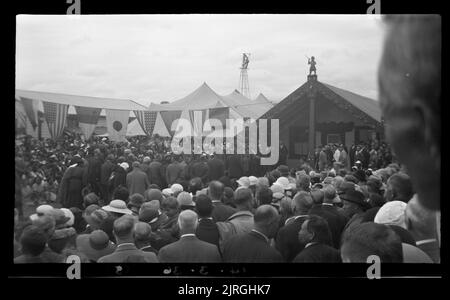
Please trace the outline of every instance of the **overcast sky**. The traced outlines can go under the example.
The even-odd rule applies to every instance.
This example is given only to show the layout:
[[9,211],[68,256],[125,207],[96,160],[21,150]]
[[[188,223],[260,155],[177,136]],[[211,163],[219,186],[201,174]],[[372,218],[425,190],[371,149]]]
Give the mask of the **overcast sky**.
[[205,82],[220,95],[228,94],[238,88],[240,67],[243,52],[251,52],[248,74],[251,94],[253,99],[261,92],[271,100],[280,101],[305,82],[309,68],[305,55],[316,57],[318,80],[375,99],[377,95],[376,73],[383,39],[383,26],[378,18],[368,15],[117,15],[43,16],[21,15],[17,17],[16,62],[16,88],[40,91],[115,98],[131,99],[147,106],[151,102],[174,101],[187,95]]

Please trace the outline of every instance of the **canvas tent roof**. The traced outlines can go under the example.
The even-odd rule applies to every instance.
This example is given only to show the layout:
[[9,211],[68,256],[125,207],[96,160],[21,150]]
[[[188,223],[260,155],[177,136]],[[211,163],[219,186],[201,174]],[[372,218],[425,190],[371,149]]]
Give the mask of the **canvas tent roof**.
[[81,106],[88,107],[109,109],[126,110],[146,110],[146,107],[135,102],[131,100],[106,98],[72,95],[65,94],[34,91],[16,89],[16,97],[24,97],[29,98],[34,100],[45,101],[76,106]]
[[165,104],[157,104],[151,103],[149,107],[149,111],[172,111],[177,110],[181,111],[187,108],[194,110],[199,110],[217,107],[225,107],[225,105],[222,98],[216,93],[204,82],[200,87],[185,97],[177,100],[173,102]]
[[222,97],[227,105],[228,106],[233,107],[239,112],[241,116],[246,117],[248,117],[256,119],[258,117],[254,110],[254,105],[253,101],[243,95],[236,90],[234,90],[231,94],[223,96]]

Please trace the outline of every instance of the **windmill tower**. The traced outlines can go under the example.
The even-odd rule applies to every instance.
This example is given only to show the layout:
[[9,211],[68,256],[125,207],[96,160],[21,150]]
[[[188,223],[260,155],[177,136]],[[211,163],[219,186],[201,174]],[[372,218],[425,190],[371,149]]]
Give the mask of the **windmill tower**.
[[239,90],[241,94],[250,99],[251,99],[247,69],[248,69],[249,59],[250,53],[243,53],[243,58],[241,68],[239,86]]

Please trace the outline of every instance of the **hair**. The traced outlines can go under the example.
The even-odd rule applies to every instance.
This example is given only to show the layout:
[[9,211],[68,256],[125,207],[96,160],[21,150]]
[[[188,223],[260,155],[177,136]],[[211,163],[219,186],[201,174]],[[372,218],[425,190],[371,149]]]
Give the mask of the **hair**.
[[332,203],[336,196],[337,195],[335,187],[332,185],[326,185],[322,190],[324,195],[323,202],[326,203]]
[[212,213],[213,209],[212,201],[211,200],[209,196],[202,194],[196,197],[196,210],[198,214],[199,217],[202,218],[210,217]]
[[192,210],[188,209],[182,211],[179,215],[178,220],[178,225],[181,231],[194,233],[198,225],[198,217],[197,213]]
[[98,205],[99,203],[99,197],[94,193],[92,192],[83,197],[83,203],[85,208],[89,206],[89,205],[96,204]]
[[115,200],[117,199],[122,200],[127,203],[128,203],[129,197],[129,192],[127,188],[122,186],[119,186],[114,190],[113,195],[113,199]]
[[252,193],[250,189],[246,188],[240,188],[235,191],[235,196],[234,201],[236,205],[240,205],[242,206],[246,204],[250,204],[253,199]]
[[151,234],[152,230],[150,224],[143,222],[136,222],[134,226],[134,235],[135,243],[144,243],[149,241]]
[[372,222],[367,222],[358,225],[346,231],[343,237],[341,247],[341,253],[352,262],[365,263],[367,262],[367,258],[372,255],[377,255],[380,259],[382,263],[398,263],[403,262],[402,242],[400,238],[389,226]]
[[313,201],[311,196],[309,192],[303,191],[301,191],[297,193],[293,199],[293,207],[292,207],[295,214],[302,213],[300,214],[305,214],[311,209],[313,205]]
[[275,221],[278,221],[278,217],[279,215],[277,211],[273,206],[269,205],[262,205],[257,208],[255,213],[254,216],[254,224],[255,228],[260,228],[267,232],[270,231],[271,227]]
[[209,194],[212,199],[217,200],[223,199],[222,198],[224,191],[224,185],[222,182],[218,181],[211,181],[209,185]]
[[308,221],[306,225],[306,228],[309,233],[313,233],[314,235],[312,242],[316,242],[328,245],[328,246],[332,246],[332,235],[327,221],[323,218],[319,216],[315,215],[310,215],[306,218],[305,222]]
[[272,191],[269,187],[263,186],[261,186],[256,192],[256,197],[259,202],[259,205],[270,204],[272,201],[273,192]]
[[24,228],[20,239],[20,243],[22,247],[22,252],[29,255],[33,256],[37,256],[41,254],[44,250],[46,246],[47,241],[47,237],[45,233],[38,227],[34,225],[30,225]]
[[133,234],[135,222],[136,222],[136,219],[130,215],[123,215],[114,221],[113,226],[113,231],[115,235],[119,238],[126,238]]
[[296,181],[296,184],[297,190],[308,191],[310,190],[310,186],[311,182],[310,176],[303,174],[301,175],[299,175]]
[[409,176],[406,174],[402,172],[398,172],[390,177],[388,180],[388,184],[391,186],[394,193],[395,200],[399,200],[407,203],[413,196],[414,194],[412,183]]

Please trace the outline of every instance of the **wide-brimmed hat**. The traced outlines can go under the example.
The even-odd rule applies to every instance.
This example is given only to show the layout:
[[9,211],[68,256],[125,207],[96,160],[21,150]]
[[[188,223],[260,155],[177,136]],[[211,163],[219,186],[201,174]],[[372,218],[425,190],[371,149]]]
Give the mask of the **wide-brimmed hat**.
[[252,186],[253,186],[257,185],[258,181],[258,178],[254,176],[249,176],[249,185]]
[[154,208],[146,207],[142,207],[142,208],[139,213],[139,221],[151,224],[157,222],[160,214],[159,210],[158,210]]
[[245,176],[242,177],[238,179],[240,180],[237,180],[237,183],[241,186],[248,188],[250,186],[250,182],[249,177]]
[[41,216],[48,215],[50,215],[52,210],[54,209],[52,206],[48,205],[41,205],[36,208],[36,213],[29,216],[30,220],[33,221],[37,219]]
[[102,209],[106,211],[111,212],[123,214],[132,214],[132,211],[128,209],[126,203],[122,200],[113,200],[108,204],[110,205],[103,206]]
[[66,224],[70,219],[70,217],[67,217],[62,209],[53,209],[50,213],[50,214],[55,220],[55,228],[58,229],[66,226]]
[[290,183],[288,178],[286,177],[279,177],[275,183],[278,184],[283,187],[284,191],[285,190],[291,189],[291,186],[288,184]]
[[108,218],[108,213],[104,210],[99,208],[94,211],[90,213],[86,211],[85,210],[85,215],[84,217],[87,223],[96,227],[100,227]]
[[100,230],[96,230],[89,234],[83,234],[78,236],[76,240],[77,250],[85,254],[90,260],[95,261],[102,257],[110,254],[114,252],[115,248],[114,244],[110,241],[108,235],[104,231]]
[[184,190],[182,185],[177,183],[175,183],[171,185],[170,189],[171,189],[173,194],[175,194],[183,191]]
[[397,201],[391,201],[384,204],[378,211],[374,218],[374,222],[376,223],[390,225],[396,225],[402,227],[406,229],[405,216],[405,212],[407,205],[405,202],[396,200]]
[[283,186],[277,183],[275,183],[269,188],[272,190],[273,194],[278,193],[284,193],[284,189]]
[[277,168],[278,170],[281,174],[281,176],[288,176],[289,172],[289,170],[288,166],[284,165],[281,165]]
[[362,192],[355,190],[349,190],[344,193],[339,195],[339,198],[342,200],[354,203],[366,208],[369,206],[367,202],[365,201],[364,200],[364,195]]
[[71,227],[69,226],[73,226],[75,221],[75,217],[71,210],[67,208],[62,208],[60,209],[64,212],[65,216],[69,218],[69,219],[65,224],[65,225]]

